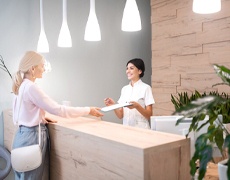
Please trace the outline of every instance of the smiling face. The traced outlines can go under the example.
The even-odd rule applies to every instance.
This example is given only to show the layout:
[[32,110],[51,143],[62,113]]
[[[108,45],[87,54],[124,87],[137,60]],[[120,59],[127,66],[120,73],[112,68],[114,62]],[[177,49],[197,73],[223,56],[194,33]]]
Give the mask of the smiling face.
[[130,63],[129,63],[126,68],[126,72],[127,76],[128,79],[133,82],[137,82],[140,78],[140,74],[143,72],[137,68],[134,64]]

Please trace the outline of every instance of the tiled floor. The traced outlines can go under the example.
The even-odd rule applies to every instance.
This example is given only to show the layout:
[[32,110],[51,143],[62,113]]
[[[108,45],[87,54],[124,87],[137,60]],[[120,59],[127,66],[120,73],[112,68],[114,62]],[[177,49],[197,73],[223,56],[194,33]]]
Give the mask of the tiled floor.
[[218,173],[218,165],[213,163],[209,163],[207,169],[206,175],[205,176],[205,180],[219,180]]

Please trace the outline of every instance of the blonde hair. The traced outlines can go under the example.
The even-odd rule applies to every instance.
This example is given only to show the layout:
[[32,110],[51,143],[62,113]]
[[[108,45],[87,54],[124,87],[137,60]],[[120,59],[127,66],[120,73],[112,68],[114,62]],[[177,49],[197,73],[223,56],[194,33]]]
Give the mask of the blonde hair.
[[17,95],[18,93],[19,88],[24,78],[24,74],[28,72],[31,68],[33,66],[39,65],[40,63],[44,61],[44,57],[36,52],[34,51],[27,51],[21,60],[19,64],[18,70],[15,74],[13,78],[13,84],[12,89],[13,93]]

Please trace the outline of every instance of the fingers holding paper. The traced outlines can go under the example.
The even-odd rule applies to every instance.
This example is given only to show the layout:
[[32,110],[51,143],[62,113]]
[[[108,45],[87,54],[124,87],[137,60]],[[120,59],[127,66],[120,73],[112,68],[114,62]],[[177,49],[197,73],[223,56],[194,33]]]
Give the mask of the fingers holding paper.
[[90,111],[89,114],[93,116],[100,117],[104,115],[99,111],[101,108],[95,107],[90,107]]

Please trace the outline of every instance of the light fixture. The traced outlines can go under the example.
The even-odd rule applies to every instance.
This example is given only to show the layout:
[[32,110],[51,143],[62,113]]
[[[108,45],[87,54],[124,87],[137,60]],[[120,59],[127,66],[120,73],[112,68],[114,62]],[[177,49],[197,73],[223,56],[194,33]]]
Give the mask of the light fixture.
[[61,47],[72,47],[72,42],[70,33],[67,22],[67,10],[66,12],[67,7],[67,3],[66,1],[68,0],[63,0],[63,19],[61,29],[59,35],[58,42],[58,46]]
[[44,30],[43,17],[43,5],[42,0],[40,0],[40,15],[41,29],[38,42],[37,49],[38,52],[49,52],[49,46],[47,38]]
[[141,20],[138,8],[136,2],[136,0],[126,0],[126,2],[123,14],[122,23],[122,28],[121,26],[122,31],[138,31],[142,29],[141,24]]
[[208,14],[215,13],[221,10],[221,0],[193,0],[193,12],[200,14]]
[[95,0],[90,0],[90,10],[88,19],[85,30],[84,40],[89,41],[100,41],[101,39],[101,34],[99,25],[95,11]]
[[44,66],[44,67],[46,73],[51,72],[52,68],[50,62],[46,60]]

